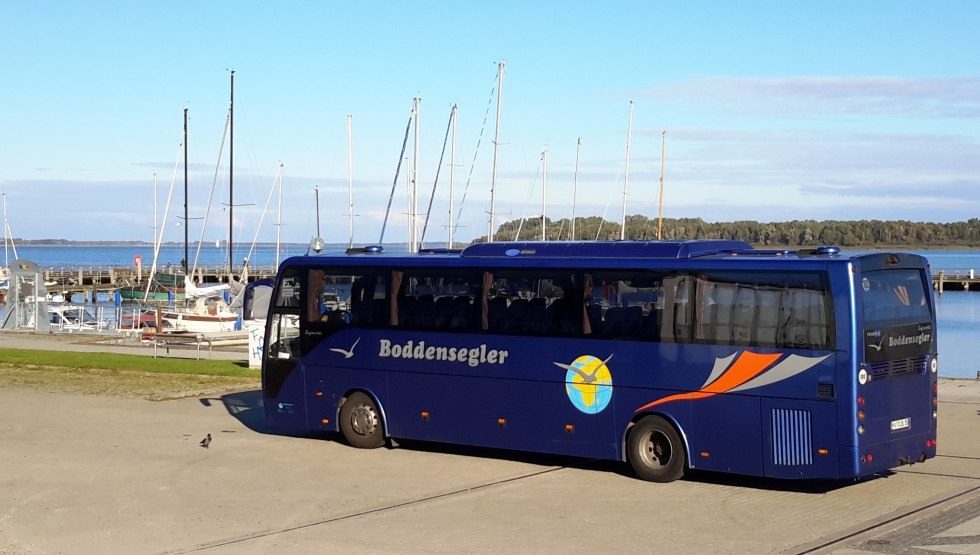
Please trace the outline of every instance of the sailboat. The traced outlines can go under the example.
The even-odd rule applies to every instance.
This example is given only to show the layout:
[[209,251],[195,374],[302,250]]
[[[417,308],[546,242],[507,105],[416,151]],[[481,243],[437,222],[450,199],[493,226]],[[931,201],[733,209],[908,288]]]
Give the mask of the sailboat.
[[197,287],[189,279],[185,287],[186,295],[185,306],[179,309],[161,311],[161,317],[165,326],[171,331],[181,331],[199,333],[234,331],[238,327],[239,315],[231,310],[223,296],[223,292],[229,289],[228,283],[205,287]]

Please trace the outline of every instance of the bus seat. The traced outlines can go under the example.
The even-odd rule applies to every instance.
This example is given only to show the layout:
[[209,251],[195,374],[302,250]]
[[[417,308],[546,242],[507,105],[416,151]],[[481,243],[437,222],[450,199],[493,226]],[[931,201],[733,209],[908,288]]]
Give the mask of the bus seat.
[[608,308],[605,312],[603,318],[603,325],[602,336],[611,338],[623,335],[623,330],[625,315],[625,308],[616,306]]
[[603,327],[602,314],[602,307],[596,304],[588,304],[586,307],[586,312],[591,328],[591,334],[595,336],[601,336]]
[[418,318],[417,301],[416,297],[411,296],[407,297],[398,298],[398,318],[399,327],[414,327],[418,325]]
[[650,341],[659,341],[660,339],[663,314],[663,309],[652,308],[648,314],[644,316],[641,329],[641,334],[644,339]]
[[415,325],[421,328],[429,329],[434,326],[435,312],[435,300],[433,295],[429,294],[418,296],[417,309],[417,321]]
[[384,327],[388,323],[389,317],[389,300],[382,298],[373,299],[371,304],[372,318],[370,325],[377,327]]
[[527,330],[527,310],[529,302],[527,299],[516,298],[511,301],[504,320],[504,330],[510,332],[522,332]]
[[504,331],[504,322],[507,312],[507,297],[501,296],[497,296],[490,299],[488,303],[488,329],[492,331]]
[[525,331],[532,333],[551,333],[554,331],[553,322],[549,317],[546,304],[546,299],[542,297],[537,297],[529,300],[525,318]]
[[467,295],[463,295],[452,298],[449,327],[453,329],[469,329],[472,325],[473,306],[471,298]]
[[450,327],[453,314],[453,309],[452,305],[454,298],[451,296],[442,296],[435,300],[433,323],[433,327],[437,329],[441,329]]

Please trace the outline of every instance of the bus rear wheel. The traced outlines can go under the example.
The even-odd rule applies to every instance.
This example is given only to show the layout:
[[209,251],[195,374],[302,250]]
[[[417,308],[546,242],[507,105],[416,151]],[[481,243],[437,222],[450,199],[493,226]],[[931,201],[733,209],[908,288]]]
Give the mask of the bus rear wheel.
[[340,412],[340,427],[345,440],[351,445],[358,448],[374,448],[381,447],[384,443],[382,416],[372,398],[363,392],[353,392],[342,405]]
[[671,482],[683,476],[685,469],[685,449],[677,432],[669,422],[660,416],[647,416],[635,424],[629,433],[627,441],[627,454],[629,462],[638,476],[645,480],[657,482]]

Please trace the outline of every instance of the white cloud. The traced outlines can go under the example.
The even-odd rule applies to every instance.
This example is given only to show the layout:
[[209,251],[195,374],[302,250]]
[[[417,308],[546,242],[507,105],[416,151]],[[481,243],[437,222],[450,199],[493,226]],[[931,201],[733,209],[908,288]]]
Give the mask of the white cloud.
[[658,101],[669,99],[703,106],[707,104],[726,111],[755,115],[787,115],[813,117],[835,114],[870,115],[898,115],[937,118],[980,118],[980,77],[905,78],[882,76],[861,76],[857,77],[837,76],[799,76],[795,77],[704,77],[653,86],[643,91],[643,95]]

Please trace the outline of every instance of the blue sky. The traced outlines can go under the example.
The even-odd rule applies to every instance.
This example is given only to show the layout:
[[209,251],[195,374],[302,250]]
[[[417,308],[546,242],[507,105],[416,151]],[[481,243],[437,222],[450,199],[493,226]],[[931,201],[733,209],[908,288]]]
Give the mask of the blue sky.
[[[205,240],[227,238],[228,154],[217,164],[229,99],[229,69],[235,69],[235,196],[235,240],[275,241],[276,198],[259,226],[280,163],[284,169],[281,238],[304,243],[316,234],[315,187],[320,189],[320,234],[329,242],[348,241],[348,171],[347,114],[352,114],[355,243],[377,243],[413,98],[421,97],[418,178],[421,210],[428,204],[452,104],[457,104],[456,204],[468,184],[456,238],[466,241],[487,232],[498,62],[505,61],[495,223],[542,213],[542,152],[547,150],[547,213],[550,218],[570,217],[577,138],[582,137],[575,212],[619,221],[622,211],[629,103],[634,102],[628,213],[657,216],[662,131],[666,131],[664,215],[708,220],[891,219],[958,221],[980,216],[980,36],[976,31],[980,8],[975,2],[832,1],[822,2],[257,2],[53,2],[7,2],[0,14],[3,82],[0,91],[0,192],[6,193],[9,224],[15,237],[91,240],[150,240],[153,235],[153,179],[156,172],[159,220],[172,182],[176,181],[163,239],[182,240],[177,215],[183,213],[183,165],[175,176],[185,106],[189,111],[190,235],[198,238],[215,174],[218,182]],[[448,215],[449,155],[446,151],[426,240],[446,241]],[[405,241],[407,193],[402,173],[384,240]]]

